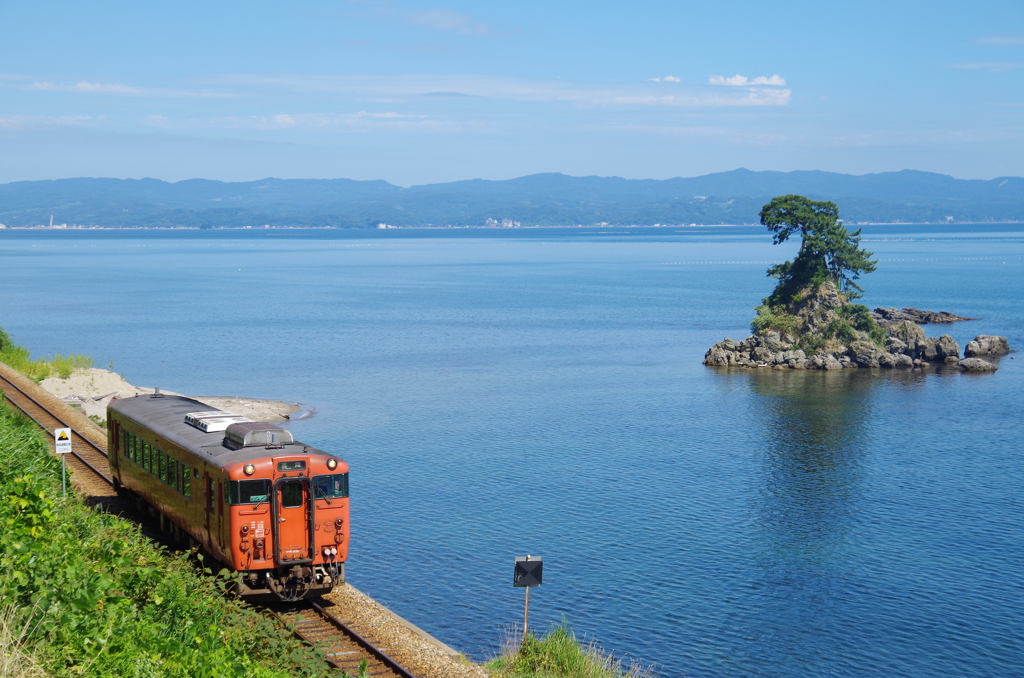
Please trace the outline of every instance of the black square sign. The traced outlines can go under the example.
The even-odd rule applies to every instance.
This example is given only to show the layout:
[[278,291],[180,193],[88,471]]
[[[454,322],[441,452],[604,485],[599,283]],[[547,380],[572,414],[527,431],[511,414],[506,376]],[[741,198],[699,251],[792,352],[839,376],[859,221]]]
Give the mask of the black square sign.
[[525,557],[515,557],[514,587],[523,587],[538,586],[542,584],[542,579],[543,563],[541,558],[533,556],[528,556],[529,560]]

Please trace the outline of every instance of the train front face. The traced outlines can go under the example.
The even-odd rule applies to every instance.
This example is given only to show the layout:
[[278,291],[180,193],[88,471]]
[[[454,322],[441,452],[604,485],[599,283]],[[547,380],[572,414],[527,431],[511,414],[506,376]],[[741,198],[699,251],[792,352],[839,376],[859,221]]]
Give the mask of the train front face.
[[296,446],[288,445],[279,456],[267,449],[268,456],[241,463],[228,468],[228,497],[230,505],[229,545],[234,567],[241,576],[241,594],[249,598],[288,601],[328,592],[335,584],[344,582],[344,569],[349,543],[349,507],[348,466],[345,461],[312,448],[301,454],[291,453]]

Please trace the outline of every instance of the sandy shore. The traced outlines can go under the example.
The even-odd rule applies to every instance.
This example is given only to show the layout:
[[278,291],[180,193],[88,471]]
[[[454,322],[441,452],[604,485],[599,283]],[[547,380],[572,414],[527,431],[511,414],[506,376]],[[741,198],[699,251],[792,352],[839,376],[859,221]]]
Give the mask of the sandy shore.
[[[77,370],[67,380],[52,376],[39,383],[42,388],[70,405],[79,407],[86,416],[94,416],[105,420],[107,406],[112,399],[153,393],[154,389],[133,386],[115,372],[97,368]],[[230,396],[189,396],[207,405],[211,409],[224,410],[258,421],[277,423],[288,420],[290,415],[303,412],[303,408],[296,403]],[[184,395],[162,389],[162,393],[170,395]]]

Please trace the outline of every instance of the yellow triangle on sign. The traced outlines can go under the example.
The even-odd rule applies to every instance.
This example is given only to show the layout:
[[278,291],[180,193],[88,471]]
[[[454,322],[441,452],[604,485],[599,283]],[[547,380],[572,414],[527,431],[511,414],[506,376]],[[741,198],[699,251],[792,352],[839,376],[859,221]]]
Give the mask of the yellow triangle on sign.
[[66,431],[61,431],[59,437],[58,435],[58,440],[68,440],[69,438]]

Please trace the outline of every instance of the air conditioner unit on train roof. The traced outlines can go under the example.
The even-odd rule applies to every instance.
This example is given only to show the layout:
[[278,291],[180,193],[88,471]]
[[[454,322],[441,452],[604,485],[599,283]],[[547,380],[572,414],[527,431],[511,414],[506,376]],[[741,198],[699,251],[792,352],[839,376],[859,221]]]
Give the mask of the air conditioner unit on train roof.
[[199,430],[207,433],[225,431],[231,424],[251,422],[252,420],[246,417],[225,411],[214,410],[212,411],[189,413],[185,415],[185,423]]
[[281,428],[273,424],[262,422],[248,422],[244,423],[233,423],[226,429],[223,444],[230,449],[239,449],[243,447],[260,446],[266,446],[275,447],[293,443],[294,439],[290,431]]

